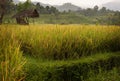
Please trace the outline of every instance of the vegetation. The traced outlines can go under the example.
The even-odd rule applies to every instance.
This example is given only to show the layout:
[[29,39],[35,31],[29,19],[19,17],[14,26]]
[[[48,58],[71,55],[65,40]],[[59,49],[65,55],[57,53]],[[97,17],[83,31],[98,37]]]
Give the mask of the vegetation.
[[[14,4],[12,0],[0,0],[0,24],[4,23],[0,27],[0,81],[120,81],[120,26],[119,28],[120,22],[120,11],[113,11],[109,10],[104,7],[100,9],[97,5],[93,8],[81,9],[77,11],[70,11],[72,10],[61,12],[52,6],[48,6],[44,7],[39,3],[33,4],[31,0],[27,0],[23,3]],[[24,10],[28,10],[30,9],[36,9],[39,13],[41,17],[34,19],[29,19],[30,25],[16,25],[15,19],[11,18],[14,14],[20,12]]]
[[90,74],[91,77],[90,76],[88,80],[85,81],[119,81],[120,79],[119,75],[120,77],[120,73],[119,69],[115,68],[113,69],[109,72],[104,71],[103,73],[103,71],[101,72],[97,75],[95,75],[91,73],[91,76]]
[[[40,4],[41,3],[37,3],[35,4],[30,1],[32,0],[26,0],[26,2],[22,3],[21,2],[17,4],[15,4],[14,5],[13,0],[10,0],[6,3],[3,4],[5,5],[2,9],[2,6],[0,7],[3,13],[3,16],[2,13],[0,13],[1,17],[0,21],[1,20],[3,20],[3,23],[10,23],[11,18],[15,13],[20,12],[24,10],[31,9],[37,9],[38,13],[39,11],[40,17],[40,19],[39,17],[37,23],[52,24],[94,24],[111,25],[120,25],[119,23],[120,23],[119,19],[120,15],[120,12],[119,11],[115,11],[109,10],[104,7],[103,7],[99,9],[99,7],[97,5],[93,8],[81,9],[77,11],[73,11],[69,10],[69,11],[60,12],[59,10],[52,6],[45,6],[45,7]],[[6,14],[4,17],[5,12]],[[13,23],[12,21],[11,23]],[[2,21],[1,22],[2,24]]]
[[[55,61],[42,61],[38,59],[34,58],[27,57],[28,61],[28,63],[25,67],[28,69],[26,70],[27,76],[25,80],[28,81],[35,81],[33,80],[40,81],[88,81],[85,79],[93,79],[94,81],[95,77],[93,78],[91,77],[98,75],[98,76],[100,75],[102,76],[100,73],[102,73],[104,71],[109,72],[112,68],[116,66],[120,66],[120,63],[116,63],[118,62],[120,57],[119,56],[120,53],[101,53],[103,54],[98,54],[86,57],[84,57],[80,59],[76,60],[58,61],[59,60]],[[119,76],[119,73],[118,73],[114,71],[117,76],[114,76],[114,79],[117,80],[117,79],[120,80],[119,78],[115,78]],[[98,78],[102,81],[104,81],[100,78],[102,77]],[[112,63],[109,62],[113,61],[112,62]],[[105,75],[103,76],[104,77],[105,77]]]
[[7,29],[6,27],[1,28],[0,26],[0,81],[16,81],[23,80],[24,78],[22,68],[26,61],[25,60],[23,56],[23,54],[20,50],[20,45],[16,39],[15,38],[15,34],[11,29]]
[[[51,25],[47,25],[44,24],[40,25],[31,25],[27,26],[13,25],[1,25],[0,28],[0,47],[1,45],[0,52],[0,80],[3,81],[20,81],[24,79],[26,81],[83,81],[95,81],[96,79],[102,81],[109,80],[112,78],[109,78],[112,71],[112,73],[116,76],[113,76],[113,80],[119,81],[120,80],[118,76],[120,75],[118,71],[120,66],[120,62],[119,64],[120,58],[120,36],[120,30],[119,26],[113,26],[91,25]],[[94,75],[98,77],[89,76]],[[116,70],[113,69],[115,66]],[[101,79],[103,76],[104,80]]]
[[115,52],[120,50],[120,36],[119,38],[120,32],[119,34],[120,29],[119,27],[109,26],[109,28],[105,26],[98,26],[92,25],[88,27],[87,25],[49,25],[43,25],[43,27],[39,27],[39,25],[36,27],[32,27],[32,25],[24,28],[16,28],[15,29],[14,24],[12,28],[7,28],[8,30],[10,29],[14,30],[14,32],[16,36],[17,39],[16,39],[21,45],[21,49],[23,52],[23,53],[31,55],[35,57],[41,57],[49,59],[65,59],[74,58],[78,58],[82,56],[87,56],[95,53],[102,52]]

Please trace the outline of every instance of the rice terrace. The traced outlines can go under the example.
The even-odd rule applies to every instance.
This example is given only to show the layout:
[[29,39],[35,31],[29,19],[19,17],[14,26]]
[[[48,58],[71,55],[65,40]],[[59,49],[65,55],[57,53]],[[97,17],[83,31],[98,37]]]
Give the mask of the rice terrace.
[[[110,10],[104,7],[99,10],[97,5],[93,8],[76,10],[71,10],[61,11],[58,7],[50,6],[42,6],[42,4],[33,2],[29,0],[24,2],[20,2],[15,0],[13,5],[13,1],[8,0],[8,2],[4,0],[7,5],[1,4],[1,0],[0,1],[0,57],[0,81],[120,81],[120,13],[118,9],[118,11]],[[70,3],[65,3],[65,5],[69,5],[70,7]]]

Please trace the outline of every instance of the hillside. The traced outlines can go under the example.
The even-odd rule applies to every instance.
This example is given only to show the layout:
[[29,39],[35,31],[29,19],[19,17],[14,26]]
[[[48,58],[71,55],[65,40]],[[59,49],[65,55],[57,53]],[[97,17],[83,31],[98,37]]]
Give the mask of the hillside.
[[72,4],[73,3],[66,3],[60,6],[54,6],[60,11],[70,11],[68,10],[75,11],[82,9],[81,8]]
[[[48,6],[52,6],[56,7],[59,11],[70,11],[68,10],[75,11],[80,9],[82,8],[71,3],[65,3],[62,5],[53,5],[42,3],[38,1],[37,2],[33,2],[34,4],[39,3],[43,6],[45,7]],[[108,9],[113,10],[117,11],[115,10],[119,10],[120,12],[120,1],[118,0],[110,2],[103,4],[102,5],[102,6],[107,8]],[[16,3],[17,3],[21,0],[12,0]]]
[[119,10],[120,12],[120,1],[114,1],[112,2],[111,2],[101,5],[111,10]]
[[[39,2],[43,7],[44,5],[44,7],[48,6],[52,6],[56,7],[59,11],[63,12],[64,11],[70,11],[68,10],[74,11],[81,10],[81,8],[77,6],[72,4],[73,3],[65,3],[62,5],[54,5],[46,4]],[[39,3],[37,2],[33,2],[34,4]]]
[[[65,3],[62,5],[54,5],[46,4],[39,2],[33,2],[33,4],[35,4],[39,3],[43,6],[45,7],[48,6],[52,6],[56,7],[59,11],[70,11],[68,10],[75,11],[82,9],[81,8],[77,6],[72,4],[73,3]],[[16,3],[18,3],[20,1],[18,0],[12,0]]]

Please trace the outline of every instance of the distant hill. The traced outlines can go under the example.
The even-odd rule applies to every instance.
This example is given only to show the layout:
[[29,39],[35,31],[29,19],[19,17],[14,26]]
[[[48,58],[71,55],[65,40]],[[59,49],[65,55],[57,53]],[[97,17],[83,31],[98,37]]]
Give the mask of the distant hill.
[[[54,5],[46,4],[39,2],[33,2],[34,4],[41,3],[39,4],[45,7],[48,6],[53,6],[57,8],[58,10],[62,12],[63,11],[70,11],[68,10],[74,11],[81,10],[81,8],[72,4],[73,3],[66,3],[62,5]],[[18,0],[12,0],[16,3],[18,3],[20,1]]]
[[48,6],[53,6],[49,4],[45,4],[40,2],[31,2],[34,4],[41,3],[39,4],[45,7]]
[[68,10],[75,11],[82,9],[81,8],[70,3],[66,3],[64,4],[59,6],[57,5],[53,7],[55,7],[60,11],[70,11]]
[[111,10],[116,10],[114,11],[119,10],[120,12],[120,1],[115,1],[111,2],[101,5]]
[[[45,7],[48,6],[52,6],[56,7],[59,11],[67,11],[71,10],[72,11],[81,10],[81,7],[79,7],[75,5],[74,5],[71,3],[66,3],[62,5],[54,5],[46,4],[39,2],[33,2],[34,4],[39,3],[43,6]],[[116,1],[109,2],[102,5],[102,6],[108,8],[106,9],[115,10],[115,11],[118,10],[120,11],[120,1],[118,0],[114,0]],[[19,0],[13,0],[16,4],[20,2]]]
[[54,5],[46,4],[39,2],[33,2],[34,4],[39,3],[41,3],[39,4],[45,7],[48,6],[53,6],[57,8],[58,10],[62,12],[63,11],[70,11],[68,10],[75,11],[82,9],[81,8],[70,3],[66,3],[62,5]]

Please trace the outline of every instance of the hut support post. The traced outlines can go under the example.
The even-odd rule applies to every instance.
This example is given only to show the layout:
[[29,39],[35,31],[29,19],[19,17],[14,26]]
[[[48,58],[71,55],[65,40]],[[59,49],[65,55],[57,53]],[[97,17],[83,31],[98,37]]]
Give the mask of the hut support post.
[[27,17],[25,19],[27,24],[28,22],[29,24],[29,18]]

